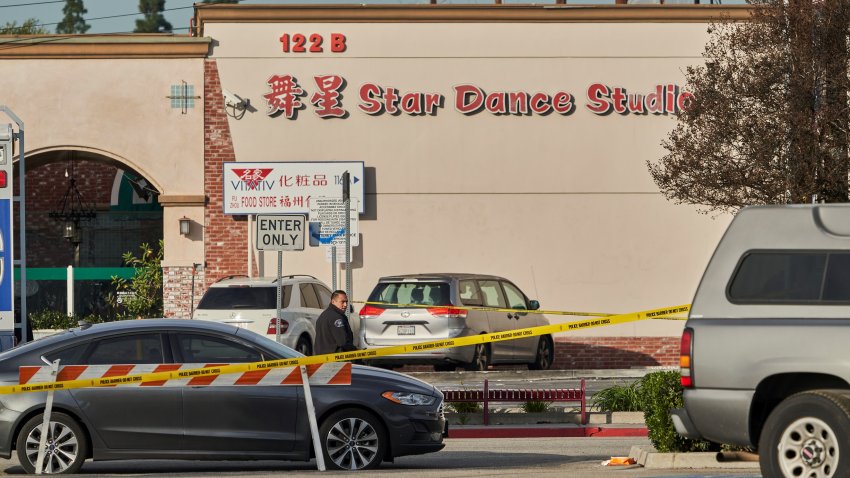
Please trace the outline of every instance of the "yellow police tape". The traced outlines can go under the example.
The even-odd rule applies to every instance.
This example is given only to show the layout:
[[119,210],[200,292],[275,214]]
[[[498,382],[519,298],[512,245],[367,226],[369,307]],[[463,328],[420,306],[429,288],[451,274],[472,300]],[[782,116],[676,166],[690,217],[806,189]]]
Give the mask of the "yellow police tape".
[[[668,318],[673,315],[687,313],[690,309],[690,304],[678,306],[576,321],[552,325],[542,326],[450,339],[443,339],[411,344],[299,358],[213,367],[122,376],[115,376],[96,379],[82,379],[59,382],[45,382],[21,385],[0,386],[0,394],[8,394],[28,392],[40,392],[52,390],[64,390],[116,385],[129,383],[150,382],[234,373],[240,373],[257,370],[331,362],[373,358],[385,356],[465,346],[537,336],[651,319]],[[500,309],[515,312],[529,312],[515,309]]]

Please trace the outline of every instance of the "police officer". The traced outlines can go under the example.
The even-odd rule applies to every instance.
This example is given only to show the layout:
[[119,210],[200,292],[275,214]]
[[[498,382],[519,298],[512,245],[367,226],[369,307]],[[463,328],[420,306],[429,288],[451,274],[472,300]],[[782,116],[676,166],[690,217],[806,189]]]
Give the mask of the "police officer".
[[348,299],[346,293],[340,289],[332,292],[330,304],[320,315],[317,321],[316,330],[315,354],[325,354],[357,350],[353,343],[353,334],[345,312],[348,306]]

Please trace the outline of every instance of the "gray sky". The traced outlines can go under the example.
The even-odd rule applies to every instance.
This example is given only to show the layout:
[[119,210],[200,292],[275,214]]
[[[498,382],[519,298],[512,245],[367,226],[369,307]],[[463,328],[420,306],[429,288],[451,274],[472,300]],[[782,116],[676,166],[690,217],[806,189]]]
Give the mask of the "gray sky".
[[[135,20],[142,17],[138,13],[138,0],[83,0],[88,12],[86,19],[91,28],[88,33],[107,33],[130,32],[135,28]],[[37,18],[51,32],[55,31],[56,25],[63,18],[62,9],[65,2],[43,3],[50,0],[0,0],[0,26],[13,21],[19,24],[29,18]],[[187,33],[189,24],[193,11],[192,6],[197,0],[166,0],[165,5],[165,17],[173,26],[175,33]],[[300,0],[293,2],[282,0],[243,0],[241,4],[281,4],[294,3],[303,4],[418,3],[428,3],[428,0],[387,0],[381,1],[359,0]],[[492,4],[493,0],[440,0],[439,3],[473,4]],[[572,4],[610,4],[615,0],[567,0]],[[534,3],[534,0],[504,0],[504,3]],[[723,0],[724,4],[744,4],[744,0]],[[554,3],[554,0],[537,0],[536,3]],[[690,3],[690,0],[673,0],[677,3]],[[96,19],[96,17],[120,16],[115,18]],[[639,3],[655,3],[650,0],[644,0]],[[704,4],[711,0],[702,0]]]

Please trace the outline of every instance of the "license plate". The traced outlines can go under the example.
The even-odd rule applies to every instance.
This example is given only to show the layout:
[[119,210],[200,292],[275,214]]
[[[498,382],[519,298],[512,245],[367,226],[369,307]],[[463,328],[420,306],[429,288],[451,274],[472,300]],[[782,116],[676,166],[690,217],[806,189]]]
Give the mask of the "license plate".
[[397,326],[397,335],[415,335],[415,326],[403,326],[399,325],[401,326]]

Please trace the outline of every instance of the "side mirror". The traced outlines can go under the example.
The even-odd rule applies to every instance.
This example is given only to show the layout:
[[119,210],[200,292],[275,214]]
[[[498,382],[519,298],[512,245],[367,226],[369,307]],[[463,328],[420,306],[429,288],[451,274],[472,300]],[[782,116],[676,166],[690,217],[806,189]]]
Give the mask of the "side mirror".
[[532,310],[537,310],[540,308],[540,304],[539,301],[535,300],[530,300],[529,303],[529,309]]

